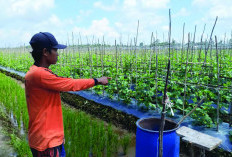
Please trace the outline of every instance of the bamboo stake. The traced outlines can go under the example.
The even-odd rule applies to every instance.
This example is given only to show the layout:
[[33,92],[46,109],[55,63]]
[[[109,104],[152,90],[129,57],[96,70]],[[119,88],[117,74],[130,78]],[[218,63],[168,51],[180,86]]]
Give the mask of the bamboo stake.
[[168,79],[170,67],[170,58],[168,61],[167,74],[166,78],[166,82],[164,90],[163,102],[162,100],[163,107],[161,115],[161,124],[159,132],[159,157],[162,157],[163,155],[163,134],[165,123],[165,122],[166,106],[165,101],[167,97],[166,92],[167,94],[167,89]]
[[82,41],[80,32],[79,31],[80,44],[79,48],[80,46],[79,51],[79,58],[81,62],[80,71],[80,78],[82,78],[83,62],[83,55],[81,55],[81,51]]
[[[195,43],[195,39],[196,29],[197,26],[195,25],[194,37],[193,38],[192,47],[191,58],[191,62],[193,62],[193,52],[195,55],[194,47]],[[193,64],[191,64],[191,68],[190,72],[192,72]],[[192,77],[192,76],[191,75],[191,77]]]
[[177,127],[189,116],[198,108],[196,107],[199,107],[205,98],[204,96],[198,103],[199,104],[196,104],[194,108],[186,115],[177,123],[176,127]]
[[183,32],[182,43],[181,56],[181,64],[182,62],[184,50],[184,35],[185,23],[183,25]]
[[137,48],[137,43],[138,35],[139,23],[139,19],[138,21],[137,30],[136,37],[134,41],[135,47],[135,51],[134,51],[136,59],[135,63],[136,65],[136,86],[137,84],[137,76],[138,78],[137,73],[137,50],[136,52]]
[[188,34],[188,43],[187,52],[186,56],[187,54],[186,59],[186,63],[185,72],[185,76],[184,91],[184,95],[183,108],[183,115],[185,115],[185,111],[184,110],[185,110],[186,100],[186,94],[187,84],[186,86],[187,79],[187,75],[188,61],[189,53],[188,55],[190,40],[190,34]]
[[[150,76],[151,66],[151,52],[154,51],[155,43],[154,41],[154,46],[152,42],[153,36],[153,31],[151,37],[150,51],[149,64],[149,74]],[[153,48],[152,49],[152,47],[153,47]]]
[[[232,121],[232,102],[230,102],[230,111],[229,118],[230,116],[229,123],[229,127],[231,127]],[[231,91],[232,93],[232,90]]]
[[122,49],[123,45],[121,41],[121,37],[120,40],[120,48],[119,55],[121,68],[121,72],[123,73],[124,72],[123,67],[123,63],[122,59],[123,55],[121,54],[124,54]]
[[[98,38],[97,45],[98,49],[97,49],[96,54],[97,68],[98,66],[98,50],[99,50],[101,56],[101,52],[99,40]],[[99,75],[99,70],[97,70],[97,75]],[[100,59],[101,61],[101,57],[100,55]]]
[[[219,63],[218,49],[217,42],[217,37],[215,36],[216,51],[216,55],[217,67],[217,73],[218,85],[218,87],[220,82],[220,78],[219,75],[220,77]],[[220,108],[219,103],[220,95],[219,88],[217,88],[218,95],[217,102],[217,131],[219,131],[219,110]]]
[[147,62],[147,56],[148,52],[150,49],[149,47],[149,49],[145,46],[143,46],[141,51],[140,55],[143,56],[141,60],[141,62],[143,66],[143,72],[146,73],[147,73],[146,68],[147,68],[147,64],[150,64],[148,63]]
[[156,68],[155,72],[156,86],[155,84],[156,88],[156,107],[158,107],[158,50],[155,50],[156,56]]
[[[133,60],[133,56],[131,60],[130,58],[130,70],[131,72],[130,77],[131,75],[131,87],[133,84],[133,77],[132,79],[133,75],[132,76],[131,74],[134,74],[133,73],[133,66],[132,68]],[[130,43],[129,53],[130,57],[132,54],[132,39]],[[132,59],[132,64],[131,62]]]
[[[206,61],[207,53],[210,46],[210,44],[212,40],[212,36],[214,29],[215,28],[218,17],[219,16],[217,16],[213,27],[211,33],[208,46],[205,53],[206,54],[205,57],[205,63]],[[205,65],[204,64],[204,66],[205,66]]]
[[[68,51],[67,47],[64,52],[65,52],[65,57],[62,58],[62,63],[66,65],[65,66],[67,65],[67,60],[68,56],[67,58]],[[64,77],[70,77],[68,76],[69,75],[65,76],[65,71],[63,67],[61,67],[63,74]],[[68,43],[67,41],[68,48],[70,46],[69,39],[69,37],[66,38],[68,38]],[[68,35],[68,34],[67,33],[67,35]]]
[[[87,48],[89,56],[89,58],[90,66],[89,64],[90,70],[90,77],[91,79],[93,75],[92,74],[92,65],[93,67],[92,62],[92,56],[89,44],[87,35],[86,37],[87,43]],[[91,87],[91,92],[93,92],[93,90]]]
[[[73,66],[72,65],[73,61],[71,60],[75,57],[73,57],[74,51],[74,35],[72,31],[72,56],[68,58],[70,58],[70,66],[71,64],[70,72],[72,77],[73,75],[72,68]],[[73,76],[73,78],[74,78],[74,77]]]
[[[153,37],[153,31],[151,37],[150,50],[149,63],[149,76],[150,76],[151,62],[151,52],[152,52],[154,48],[151,47],[153,46],[155,47],[155,43],[154,41],[154,45],[153,45],[152,41]],[[151,88],[149,85],[149,90],[150,92]],[[145,71],[146,71],[146,70],[145,69]]]
[[103,58],[104,60],[105,52],[105,46],[104,35],[103,37]]
[[176,59],[176,63],[179,63],[179,58],[178,57],[179,51],[178,53],[178,48],[176,46],[175,50],[176,54],[176,58],[174,59]]
[[[230,112],[229,117],[230,117],[229,121],[229,125],[231,128],[232,120],[232,100],[230,103]],[[232,53],[230,50],[230,60],[232,60],[232,57],[231,59],[232,55]],[[231,35],[230,39],[232,40],[232,32],[231,30]],[[231,88],[230,92],[232,93],[232,88]],[[231,50],[232,46],[231,48],[231,45],[229,49]],[[231,81],[231,85],[232,87],[232,82]],[[231,40],[231,42],[232,42],[232,41]],[[229,54],[229,51],[228,52]]]
[[206,23],[204,26],[203,32],[201,36],[201,41],[199,42],[201,42],[199,54],[198,62],[202,61],[201,60],[201,56],[202,46],[203,43],[202,42],[205,29]]
[[210,45],[210,62],[212,62],[212,49],[213,45],[211,43]]
[[[231,127],[232,124],[232,101],[230,102],[230,114],[229,114],[230,119],[229,119],[229,127]],[[232,52],[230,51],[230,60],[232,60]],[[232,40],[232,31],[231,31],[231,40]],[[232,88],[231,88],[231,93],[232,93]],[[230,46],[230,50],[231,50],[231,46]],[[232,86],[232,83],[231,83],[231,86]],[[232,41],[231,42],[232,42]],[[229,51],[228,52],[229,52]]]
[[[206,67],[207,45],[206,44],[207,43],[207,39],[205,40],[205,59],[204,61],[201,69],[199,73],[199,79],[198,80],[198,84],[201,85],[202,83],[200,82],[200,78],[202,76],[202,71],[204,71]],[[207,37],[208,38],[208,37]],[[207,84],[208,84],[208,83]]]
[[118,83],[118,65],[117,60],[118,54],[117,50],[118,52],[117,48],[116,39],[115,41],[115,45],[116,53],[115,51],[116,55],[116,78],[117,92],[117,98],[119,101],[119,96]]
[[[224,46],[223,59],[225,58],[226,46],[225,39],[226,41],[226,34],[225,32],[224,41]],[[222,57],[222,55],[220,56]],[[222,58],[220,59],[222,60]]]
[[[104,36],[103,37],[103,52],[101,56],[101,60],[102,72],[102,77],[104,74],[104,61],[105,51],[104,53],[105,49],[105,45]],[[103,91],[103,97],[105,93],[105,87],[104,86],[102,87]]]
[[166,93],[167,93],[168,77],[169,77],[170,65],[170,48],[171,42],[170,44],[171,36],[171,13],[169,8],[169,57],[168,62],[167,73],[165,86],[164,91],[163,102],[162,100],[163,107],[161,115],[161,123],[159,133],[159,157],[163,157],[163,134],[165,123],[165,122],[166,106],[165,101],[167,97]]
[[[230,53],[230,60],[232,60],[232,52]],[[232,31],[231,31],[231,40],[232,40]],[[231,45],[231,49],[232,49],[232,45]],[[232,41],[231,41],[232,42]]]

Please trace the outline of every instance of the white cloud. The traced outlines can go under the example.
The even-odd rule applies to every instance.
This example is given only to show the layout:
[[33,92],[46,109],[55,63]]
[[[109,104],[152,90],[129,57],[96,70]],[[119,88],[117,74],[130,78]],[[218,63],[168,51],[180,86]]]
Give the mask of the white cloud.
[[[7,30],[3,29],[5,30],[0,30],[0,33],[1,39],[5,39],[1,41],[0,46],[3,47],[12,47],[25,45],[23,44],[25,43],[27,44],[29,40],[28,39],[27,36],[30,35],[31,37],[31,34],[25,32],[19,29],[20,30],[15,29],[11,29]],[[24,41],[27,40],[27,42]],[[27,39],[25,39],[26,37]]]
[[[139,28],[138,41],[146,41],[146,43],[150,42],[151,33],[156,31],[157,30],[162,30],[161,28],[166,22],[167,24],[168,9],[167,8],[169,4],[170,0],[124,0],[123,2],[123,6],[119,8],[120,12],[120,14],[116,17],[118,17],[115,25],[119,33],[122,34],[127,37],[128,36],[133,39],[136,35],[137,29],[137,23],[139,19],[139,23],[140,21]],[[160,11],[164,9],[165,9],[167,10],[167,14],[161,14]],[[159,31],[159,35],[163,32]]]
[[34,20],[38,19],[49,12],[49,8],[50,9],[54,7],[54,0],[14,0],[10,0],[6,1],[4,0],[0,0],[0,5],[1,7],[0,14],[5,16],[1,16],[1,19],[14,18],[29,19]]
[[[75,29],[85,33],[81,33],[86,35],[93,34],[97,34],[97,36],[101,36],[104,34],[99,32],[107,32],[108,36],[112,36],[114,39],[120,37],[122,37],[122,34],[127,39],[129,35],[132,40],[136,35],[137,28],[137,24],[138,20],[140,21],[139,30],[139,37],[138,41],[146,41],[150,38],[152,31],[159,30],[161,26],[161,24],[166,23],[166,17],[159,13],[158,12],[158,11],[163,9],[167,9],[170,0],[123,0],[125,1],[119,3],[119,1],[118,0],[114,0],[111,5],[107,5],[102,2],[103,1],[98,1],[94,3],[94,7],[97,8],[101,9],[105,11],[116,11],[116,19],[113,26],[109,27],[111,28],[105,27],[108,25],[100,26],[104,29],[103,30],[97,29],[100,31],[91,31],[90,28],[95,29],[100,27],[93,21],[92,25],[89,29]],[[167,16],[168,14],[168,9],[167,11]],[[94,25],[97,27],[92,27]]]
[[168,3],[169,3],[170,0],[142,0],[142,3],[144,6],[150,8],[148,7],[155,8],[166,8]]
[[[18,46],[26,44],[27,45],[31,38],[35,33],[42,32],[50,32],[60,39],[64,40],[66,41],[67,37],[66,34],[70,31],[68,26],[73,24],[73,20],[71,19],[60,20],[55,14],[53,14],[43,19],[43,21],[31,23],[26,21],[22,22],[17,21],[12,24],[8,26],[1,27],[0,31],[0,35],[1,39],[0,47],[5,46]],[[64,39],[64,35],[65,37],[65,39]]]
[[119,22],[115,22],[115,26],[120,29],[123,27],[123,24]]
[[209,18],[216,18],[214,17],[219,16],[219,18],[232,18],[231,9],[232,11],[232,1],[230,0],[222,0],[224,1],[218,0],[194,0],[192,4],[194,5],[192,6],[196,6],[200,8],[207,8],[205,12],[206,12],[205,15],[206,16]]
[[92,14],[92,10],[83,10],[81,9],[78,13],[78,14],[74,20],[74,21],[78,22],[82,22],[83,20],[83,19],[87,18]]
[[[84,7],[80,10],[76,9],[76,14],[69,15],[69,9],[61,18],[58,13],[53,13],[57,6],[55,6],[55,0],[0,0],[0,6],[2,6],[0,13],[3,16],[0,16],[0,40],[1,38],[0,46],[11,45],[27,44],[33,34],[43,31],[48,31],[55,35],[58,41],[64,43],[68,41],[67,39],[68,35],[71,43],[71,33],[74,32],[75,42],[77,42],[77,36],[79,36],[79,31],[82,36],[83,43],[86,43],[86,35],[90,40],[94,36],[96,41],[98,37],[101,41],[104,35],[105,41],[109,41],[113,45],[115,38],[118,42],[121,39],[126,42],[133,40],[136,35],[138,19],[140,23],[139,27],[138,42],[144,41],[148,44],[150,41],[151,33],[157,31],[158,38],[163,40],[163,33],[166,40],[168,32],[168,9],[170,4],[170,0],[120,0],[106,1],[100,0],[93,2],[88,6]],[[231,26],[232,15],[230,12],[232,9],[232,0],[224,0],[223,3],[218,0],[194,0],[189,3],[193,4],[187,9],[184,7],[176,12],[173,12],[173,30],[172,34],[173,38],[179,37],[178,33],[182,31],[182,26],[179,26],[181,20],[187,17],[191,18],[192,22],[186,23],[186,31],[192,26],[197,25],[200,30],[202,29],[204,23],[208,24],[205,32],[205,36],[210,33],[213,24],[216,16],[220,16],[215,29],[215,34],[220,31],[223,32],[230,32],[232,27]],[[172,10],[176,10],[174,6]],[[98,14],[100,9],[102,11]],[[192,27],[191,32],[193,31]]]
[[190,12],[185,8],[181,8],[178,12],[173,15],[173,17],[178,17],[179,18],[181,16],[189,16],[190,14]]
[[169,26],[168,25],[164,25],[163,27],[162,25],[162,30],[166,32],[169,31]]
[[123,4],[125,8],[129,9],[131,8],[138,7],[149,8],[158,9],[167,8],[167,6],[170,1],[171,0],[124,0],[124,4]]
[[218,1],[214,1],[213,5],[210,9],[209,12],[209,16],[215,18],[217,16],[219,16],[219,18],[232,18],[232,13],[231,15],[232,7],[232,1],[230,0],[224,0],[222,4],[221,0],[220,2]]
[[111,5],[105,5],[100,1],[98,1],[94,3],[94,7],[97,8],[101,9],[105,11],[112,11],[116,10],[116,6],[118,2],[117,1],[113,1],[115,2]]
[[[157,14],[157,10],[167,7],[169,0],[127,0],[123,1],[115,0],[110,3],[106,4],[102,1],[98,1],[93,4],[94,8],[100,9],[104,11],[115,11],[116,20],[111,22],[106,18],[100,18],[100,20],[92,20],[91,26],[78,26],[84,21],[86,17],[90,18],[90,16],[94,11],[87,8],[78,11],[78,15],[72,17],[68,19],[60,19],[56,14],[52,14],[50,10],[54,7],[55,0],[36,0],[32,1],[28,0],[12,0],[6,1],[0,0],[0,4],[4,4],[4,6],[10,6],[3,11],[6,13],[10,10],[12,11],[5,20],[7,24],[0,28],[4,28],[1,34],[5,36],[4,38],[6,43],[13,43],[20,40],[20,43],[28,43],[32,35],[41,31],[48,31],[52,33],[56,36],[57,40],[63,42],[67,41],[67,33],[73,32],[76,34],[82,33],[81,34],[86,40],[85,36],[94,36],[101,39],[104,35],[107,42],[107,38],[113,44],[115,39],[119,39],[122,35],[126,37],[130,36],[132,39],[136,36],[137,21],[140,20],[139,33],[139,40],[143,41],[150,37],[152,31],[159,29],[160,25],[165,22],[165,18],[161,15]],[[12,34],[7,37],[7,33]],[[13,23],[9,21],[15,21]],[[14,36],[14,39],[11,38]],[[0,9],[0,13],[2,12]]]
[[209,1],[211,0],[193,0],[192,3],[192,5],[199,7],[203,7],[208,6],[210,2]]
[[[103,18],[100,20],[93,20],[90,27],[86,28],[80,27],[74,27],[73,30],[74,33],[77,34],[82,33],[80,34],[84,37],[89,37],[94,36],[96,40],[97,39],[102,39],[103,37],[104,36],[106,40],[111,41],[111,42],[118,38],[119,38],[120,35],[118,33],[114,28],[110,26],[109,20],[107,18]],[[87,42],[81,41],[85,43]]]
[[24,16],[28,14],[37,13],[39,12],[40,13],[49,8],[52,8],[54,5],[54,0],[32,0],[34,1],[28,0],[13,0],[15,1],[10,1],[8,2],[12,2],[7,10],[8,14],[12,15],[13,16],[17,15],[18,16]]
[[51,15],[39,23],[37,23],[33,26],[38,30],[54,30],[63,29],[69,25],[73,24],[73,20],[71,19],[69,19],[61,20],[57,15],[53,14]]
[[213,34],[219,37],[226,32],[230,32],[232,28],[231,24],[232,18],[231,9],[232,11],[232,1],[230,0],[222,0],[224,1],[218,0],[194,0],[192,4],[193,6],[198,7],[197,9],[201,10],[203,14],[202,15],[201,19],[198,20],[194,23],[202,25],[201,24],[203,23],[204,24],[206,23],[208,27],[207,28],[205,34],[205,36],[209,35],[213,25],[216,18],[216,16],[218,16],[218,20]]
[[137,3],[137,1],[135,0],[124,0],[124,4],[123,5],[125,8],[129,8],[136,7]]
[[59,18],[55,15],[54,14],[49,18],[48,23],[54,23],[59,26],[60,25],[62,25],[62,23]]

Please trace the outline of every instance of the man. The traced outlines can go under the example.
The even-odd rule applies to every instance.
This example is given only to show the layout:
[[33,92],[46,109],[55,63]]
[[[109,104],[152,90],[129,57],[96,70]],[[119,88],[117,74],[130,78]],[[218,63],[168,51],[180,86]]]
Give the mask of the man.
[[48,67],[52,64],[56,64],[58,57],[57,50],[66,48],[68,46],[59,44],[51,33],[45,32],[41,32],[34,35],[31,39],[30,44],[33,49],[31,53],[34,60],[34,65],[31,66],[25,77],[25,88],[26,96],[29,118],[28,139],[31,150],[34,157],[41,157],[45,156],[54,157],[58,157],[65,152],[61,151],[63,147],[64,139],[63,121],[61,104],[60,93],[62,91],[77,91],[87,89],[99,84],[102,85],[107,85],[109,77],[103,77],[95,79],[75,79],[60,77],[54,74]]

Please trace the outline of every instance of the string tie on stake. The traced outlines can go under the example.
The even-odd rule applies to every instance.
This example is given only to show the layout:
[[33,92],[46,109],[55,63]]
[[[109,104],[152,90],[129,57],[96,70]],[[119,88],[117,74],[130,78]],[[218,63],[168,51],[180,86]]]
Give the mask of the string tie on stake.
[[174,116],[174,113],[172,107],[173,107],[173,103],[172,103],[167,95],[166,94],[165,105],[168,107],[166,108],[170,108],[172,116]]

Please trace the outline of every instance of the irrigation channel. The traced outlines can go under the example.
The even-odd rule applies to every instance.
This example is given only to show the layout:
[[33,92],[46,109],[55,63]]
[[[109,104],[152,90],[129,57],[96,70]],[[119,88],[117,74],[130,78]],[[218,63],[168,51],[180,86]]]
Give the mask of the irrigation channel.
[[[103,38],[102,43],[93,39],[92,44],[83,45],[80,37],[78,43],[70,45],[68,41],[69,48],[59,52],[59,59],[56,65],[51,66],[51,70],[56,74],[60,76],[75,78],[88,78],[99,77],[103,75],[109,76],[113,78],[107,87],[97,86],[89,90],[76,92],[62,93],[62,98],[74,106],[112,123],[131,131],[135,132],[136,128],[135,123],[138,118],[151,116],[156,117],[160,117],[163,90],[164,90],[168,56],[168,42],[159,42],[152,34],[150,46],[136,46],[137,43],[132,44],[132,41],[125,45],[121,43],[117,44],[115,40],[115,46],[106,45]],[[210,40],[195,42],[195,35],[190,41],[190,35],[187,43],[182,42],[182,44],[172,43],[170,56],[171,62],[169,85],[167,91],[172,105],[169,106],[167,113],[168,118],[177,121],[192,109],[199,100],[204,96],[206,97],[202,105],[187,119],[181,125],[189,127],[199,131],[219,138],[223,141],[219,147],[228,152],[232,152],[232,147],[229,136],[231,132],[232,96],[232,55],[231,44],[225,37],[224,41]],[[25,47],[0,49],[0,63],[2,71],[7,71],[15,73],[23,78],[26,72],[33,63],[30,53],[30,47]],[[99,104],[96,108],[87,105],[79,107],[78,99]],[[75,99],[74,95],[79,98]],[[100,112],[101,108],[104,111]]]

